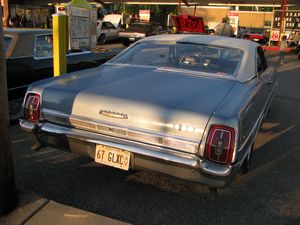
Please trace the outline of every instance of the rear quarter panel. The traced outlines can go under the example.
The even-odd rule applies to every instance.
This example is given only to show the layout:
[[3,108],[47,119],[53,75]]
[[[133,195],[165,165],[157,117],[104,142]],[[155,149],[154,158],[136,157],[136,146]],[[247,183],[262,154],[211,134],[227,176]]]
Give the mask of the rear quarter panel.
[[[248,149],[254,141],[257,132],[260,127],[262,120],[271,100],[271,97],[273,92],[276,79],[273,77],[274,81],[271,85],[266,83],[259,75],[246,82],[242,82],[236,81],[232,89],[215,110],[205,130],[204,137],[200,149],[200,155],[204,154],[205,143],[210,127],[214,124],[219,124],[235,128],[236,133],[235,140],[235,149],[232,162],[241,161]],[[272,71],[266,71],[268,77],[272,77]]]

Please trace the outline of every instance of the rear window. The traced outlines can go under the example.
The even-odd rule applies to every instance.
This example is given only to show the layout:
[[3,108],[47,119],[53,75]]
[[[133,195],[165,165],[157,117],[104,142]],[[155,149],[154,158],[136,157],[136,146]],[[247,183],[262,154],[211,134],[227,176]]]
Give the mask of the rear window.
[[36,37],[35,45],[35,49],[34,56],[37,58],[48,57],[52,57],[53,55],[53,40],[52,35],[41,35]]
[[[35,40],[34,55],[35,58],[38,59],[50,58],[53,57],[53,36],[51,35],[38,35]],[[91,52],[84,49],[81,50],[71,50],[67,51],[67,56],[71,55],[75,55],[79,53],[87,53]]]
[[112,62],[116,63],[138,65],[145,65],[157,67],[169,67],[202,72],[224,75],[233,76],[237,70],[243,56],[243,51],[236,49],[224,48],[212,46],[190,44],[186,43],[168,44],[146,43],[141,43],[136,45],[125,53],[121,55]]

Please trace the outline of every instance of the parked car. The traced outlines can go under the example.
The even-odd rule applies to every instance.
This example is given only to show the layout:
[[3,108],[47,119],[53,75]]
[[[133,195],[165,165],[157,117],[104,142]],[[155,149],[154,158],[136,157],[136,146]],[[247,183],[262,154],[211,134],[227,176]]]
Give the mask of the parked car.
[[260,44],[266,44],[268,41],[268,39],[266,38],[261,34],[245,33],[247,34],[244,34],[244,39],[250,40],[256,42]]
[[[4,45],[6,53],[7,77],[8,88],[9,108],[11,122],[18,121],[21,114],[21,107],[26,90],[29,84],[35,81],[53,76],[53,63],[52,40],[52,30],[42,29],[4,29]],[[114,56],[112,52],[104,50],[99,50],[98,52],[92,51],[85,51],[69,52],[67,56],[67,68],[68,72],[75,71],[97,66],[105,62]]]
[[125,170],[136,169],[155,171],[189,181],[201,183],[213,188],[223,187],[231,183],[239,170],[244,174],[248,171],[253,150],[253,144],[258,131],[269,109],[277,83],[273,68],[268,65],[262,48],[256,43],[240,39],[205,35],[178,34],[176,35],[159,35],[146,38],[134,44],[105,64],[93,69],[33,83],[28,89],[24,103],[24,115],[20,122],[21,127],[33,135],[41,146],[51,145],[90,157],[99,163]]
[[262,45],[266,44],[269,40],[264,34],[265,34],[265,30],[264,29],[256,28],[245,28],[245,31],[244,29],[241,35],[241,38],[253,41],[258,43]]
[[100,44],[102,45],[106,43],[106,41],[110,41],[114,40],[119,39],[119,34],[120,28],[115,27],[111,22],[107,21],[98,20],[97,23],[97,36],[98,44]]
[[111,22],[116,28],[126,27],[124,26],[127,26],[125,25],[130,23],[130,15],[122,13],[123,14],[106,14],[103,19],[103,21],[107,21]]
[[135,23],[131,23],[128,28],[124,30],[119,32],[119,36],[123,45],[125,46],[129,46],[129,44],[141,39],[146,38],[144,37],[155,35],[160,34],[160,33],[162,29],[160,25],[156,23],[136,22]]

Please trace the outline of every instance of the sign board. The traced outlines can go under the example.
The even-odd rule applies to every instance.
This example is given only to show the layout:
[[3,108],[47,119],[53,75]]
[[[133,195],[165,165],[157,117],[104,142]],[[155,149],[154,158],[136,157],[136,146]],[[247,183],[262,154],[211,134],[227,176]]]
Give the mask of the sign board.
[[279,41],[280,39],[280,31],[278,30],[271,30],[270,37],[270,41]]
[[[292,30],[300,31],[300,10],[286,10],[285,13],[284,18],[285,16],[285,25],[284,23],[285,30],[289,31]],[[273,22],[273,29],[280,29],[281,24],[282,10],[276,10],[274,11]]]
[[139,10],[139,14],[140,20],[141,21],[149,22],[150,20],[150,10]]
[[239,16],[239,13],[234,11],[235,12],[231,11],[230,11],[228,15],[229,16]]
[[234,31],[234,35],[237,35],[238,34],[238,30],[239,20],[238,14],[232,14],[234,15],[229,14],[229,23],[232,27]]
[[69,17],[69,49],[71,50],[86,49],[95,48],[97,44],[97,39],[96,32],[97,26],[97,11],[84,8],[80,8],[75,6],[68,6],[67,14]]

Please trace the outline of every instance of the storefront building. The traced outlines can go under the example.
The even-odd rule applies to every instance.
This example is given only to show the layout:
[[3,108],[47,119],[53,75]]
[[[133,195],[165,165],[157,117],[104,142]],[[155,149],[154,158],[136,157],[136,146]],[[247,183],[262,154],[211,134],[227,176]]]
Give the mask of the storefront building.
[[[267,4],[263,5],[259,4],[255,5],[245,4],[219,4],[207,3],[211,1],[206,1],[206,6],[203,5],[195,7],[197,1],[189,0],[190,6],[188,7],[181,3],[181,9],[183,14],[194,15],[203,17],[205,25],[212,29],[219,23],[224,16],[235,15],[238,19],[238,26],[250,28],[268,29],[272,26],[273,11],[281,8],[281,4]],[[178,13],[178,1],[167,0],[145,1],[135,1],[131,0],[127,1],[117,0],[103,1],[91,0],[90,2],[100,9],[102,5],[106,8],[108,12],[113,11],[123,12],[129,14],[135,14],[144,9],[150,10],[153,18],[156,17],[156,23],[157,19],[161,19],[162,26],[167,21],[163,18],[169,13]],[[67,0],[8,0],[9,8],[9,12],[10,18],[16,14],[20,15],[24,14],[27,19],[27,27],[49,27],[51,24],[51,16],[55,11],[55,4],[70,2]],[[289,5],[287,8],[296,9]]]
[[[30,27],[47,28],[51,27],[52,16],[55,12],[55,5],[63,3],[71,2],[67,0],[59,0],[61,1],[53,0],[8,0],[8,13],[10,18],[14,17],[17,13],[20,17],[23,13],[25,15],[27,20],[26,27]],[[99,2],[90,1],[93,6],[97,7],[101,7],[102,6]]]

